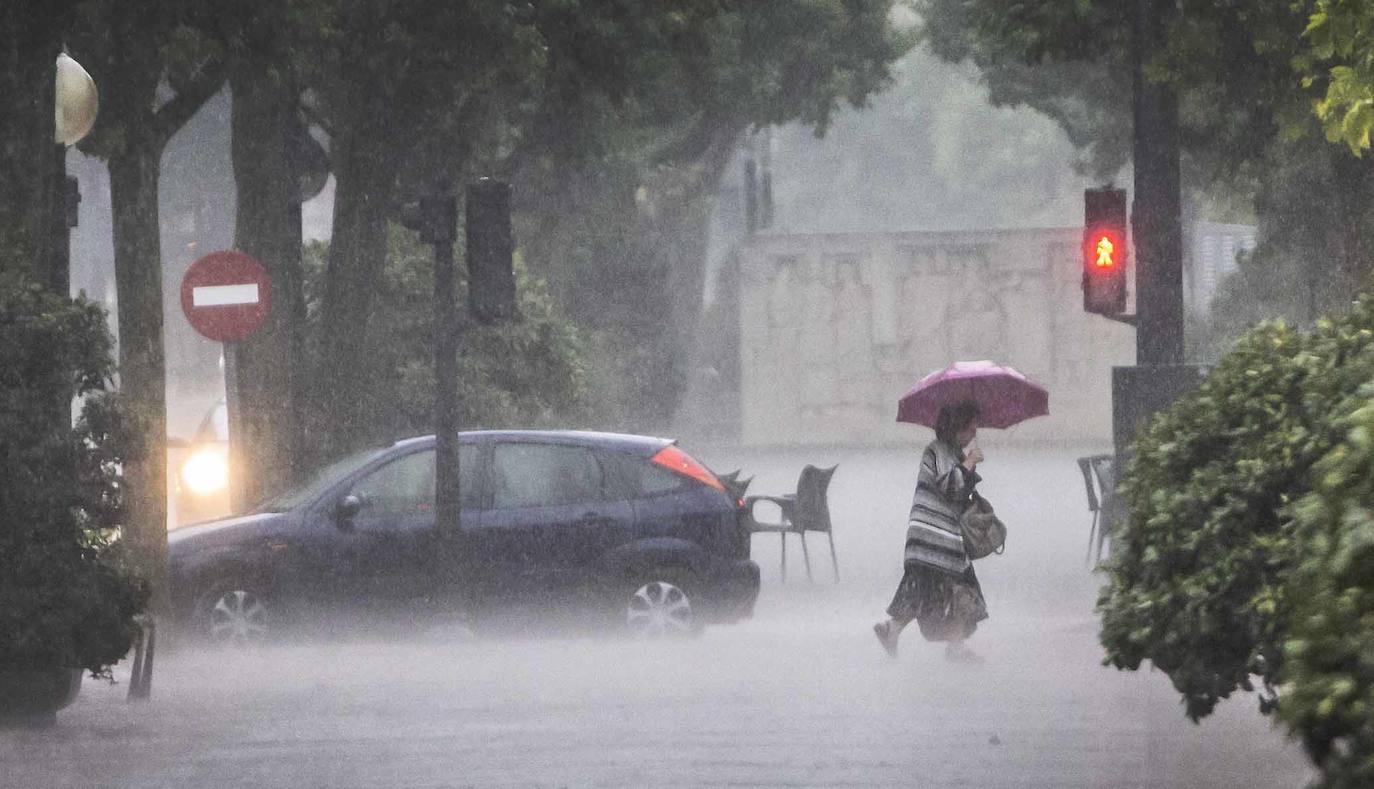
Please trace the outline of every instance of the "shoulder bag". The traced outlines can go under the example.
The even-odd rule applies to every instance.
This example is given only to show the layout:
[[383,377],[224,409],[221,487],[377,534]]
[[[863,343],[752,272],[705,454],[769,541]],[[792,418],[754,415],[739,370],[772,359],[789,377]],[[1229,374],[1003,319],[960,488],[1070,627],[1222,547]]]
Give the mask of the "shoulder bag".
[[1004,551],[1007,532],[1006,526],[996,515],[991,504],[979,494],[974,493],[970,502],[960,517],[960,524],[965,550],[970,560],[983,558],[994,553],[1000,554]]

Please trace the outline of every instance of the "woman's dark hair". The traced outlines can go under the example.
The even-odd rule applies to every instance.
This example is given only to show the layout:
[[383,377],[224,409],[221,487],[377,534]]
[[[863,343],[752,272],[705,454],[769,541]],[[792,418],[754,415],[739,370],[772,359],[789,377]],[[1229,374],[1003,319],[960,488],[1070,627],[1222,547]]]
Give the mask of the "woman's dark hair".
[[971,425],[977,420],[979,413],[978,405],[970,399],[958,402],[947,404],[941,407],[936,420],[935,431],[937,439],[951,446],[956,446],[956,435]]

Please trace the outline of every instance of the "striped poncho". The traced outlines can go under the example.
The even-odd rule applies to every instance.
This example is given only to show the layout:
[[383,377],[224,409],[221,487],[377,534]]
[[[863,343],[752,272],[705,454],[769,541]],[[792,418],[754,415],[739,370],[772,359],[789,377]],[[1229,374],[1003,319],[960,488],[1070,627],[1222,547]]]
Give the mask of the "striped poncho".
[[959,518],[980,477],[977,473],[966,469],[962,464],[964,457],[962,451],[937,439],[931,442],[924,451],[916,489],[909,515],[905,559],[953,573],[962,573],[971,566],[963,544]]

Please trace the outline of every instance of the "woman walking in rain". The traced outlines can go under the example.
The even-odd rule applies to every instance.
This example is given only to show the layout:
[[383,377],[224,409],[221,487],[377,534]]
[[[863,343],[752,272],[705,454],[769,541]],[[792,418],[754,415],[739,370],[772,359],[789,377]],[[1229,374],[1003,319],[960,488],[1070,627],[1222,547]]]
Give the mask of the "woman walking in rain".
[[873,626],[875,633],[887,653],[896,658],[899,634],[914,619],[926,640],[946,642],[946,658],[961,662],[980,662],[980,658],[963,644],[988,614],[983,594],[964,546],[959,518],[969,503],[980,478],[976,470],[984,455],[978,447],[967,449],[976,436],[979,410],[973,401],[962,401],[941,406],[935,425],[936,439],[925,448],[908,522],[903,578],[887,611],[889,619]]

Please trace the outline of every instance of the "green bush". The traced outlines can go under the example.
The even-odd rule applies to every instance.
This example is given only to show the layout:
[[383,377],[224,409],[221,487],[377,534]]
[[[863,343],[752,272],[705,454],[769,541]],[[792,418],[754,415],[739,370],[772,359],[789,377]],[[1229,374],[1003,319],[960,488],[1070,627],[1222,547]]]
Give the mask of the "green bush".
[[1374,376],[1374,304],[1363,300],[1341,317],[1324,320],[1305,334],[1279,323],[1262,324],[1243,337],[1224,355],[1199,388],[1151,420],[1134,443],[1134,459],[1123,474],[1120,489],[1127,507],[1098,607],[1102,617],[1101,639],[1109,665],[1134,670],[1146,659],[1165,672],[1182,695],[1188,717],[1197,721],[1237,689],[1252,690],[1255,675],[1265,686],[1260,709],[1272,709],[1290,617],[1288,581],[1300,555],[1291,505],[1310,489],[1310,467],[1339,441],[1341,416],[1355,408],[1357,387]]
[[[102,311],[92,304],[60,297],[13,274],[0,274],[0,669],[82,667],[100,675],[127,653],[137,632],[133,619],[147,600],[147,588],[130,572],[112,535],[117,533],[120,497],[119,474],[121,423],[115,400],[101,394],[112,372],[111,341]],[[72,428],[70,405],[75,397],[87,398],[77,427]]]
[[1352,788],[1374,786],[1374,511],[1374,384],[1362,389],[1362,406],[1350,417],[1346,438],[1315,467],[1315,492],[1302,499],[1296,508],[1304,553],[1292,580],[1292,628],[1285,647],[1284,698],[1278,714],[1301,739],[1313,761],[1323,772],[1322,786]]

